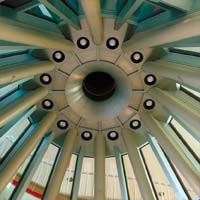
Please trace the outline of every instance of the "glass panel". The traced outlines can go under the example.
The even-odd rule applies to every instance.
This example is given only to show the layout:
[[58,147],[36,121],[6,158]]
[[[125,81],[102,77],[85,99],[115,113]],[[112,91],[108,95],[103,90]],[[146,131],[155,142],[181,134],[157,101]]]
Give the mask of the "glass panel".
[[[59,148],[56,146],[52,144],[50,144],[39,165],[33,177],[31,182],[28,187],[26,191],[28,194],[41,199],[43,195],[44,191],[44,187],[45,188],[47,183],[57,155],[59,151]],[[27,196],[25,193],[23,197],[25,198],[25,194]]]
[[106,166],[106,198],[110,200],[113,199],[111,200],[121,199],[121,193],[119,179],[116,163],[116,160],[113,156],[113,158],[106,158],[105,164]]
[[75,169],[76,167],[77,155],[75,155],[73,154],[71,158],[70,164],[69,167],[66,171],[65,175],[63,179],[63,181],[61,185],[60,192],[61,194],[66,196],[67,194],[68,198],[71,194],[73,182]]
[[94,158],[89,158],[85,157],[84,159],[83,157],[83,162],[81,175],[79,191],[79,196],[82,197],[93,197],[94,195]]
[[173,189],[170,184],[159,163],[150,145],[150,144],[147,145],[141,148],[141,150],[142,152],[150,174],[159,200],[176,200],[177,198],[174,193]]
[[188,144],[189,146],[200,159],[199,155],[200,157],[199,151],[200,153],[200,145],[198,141],[185,129],[174,119],[172,119],[170,123],[174,126],[177,131],[178,132],[174,131],[179,134],[180,134],[179,138],[181,137],[184,141],[184,142]]
[[26,118],[24,119],[19,121],[4,134],[0,139],[0,161],[3,158],[8,151],[14,144],[18,138],[22,135],[29,126],[30,125],[30,121]]
[[129,192],[130,200],[142,200],[142,199],[138,185],[134,174],[130,160],[128,156],[129,155],[124,155],[122,156],[123,160],[124,166],[126,177],[128,188]]

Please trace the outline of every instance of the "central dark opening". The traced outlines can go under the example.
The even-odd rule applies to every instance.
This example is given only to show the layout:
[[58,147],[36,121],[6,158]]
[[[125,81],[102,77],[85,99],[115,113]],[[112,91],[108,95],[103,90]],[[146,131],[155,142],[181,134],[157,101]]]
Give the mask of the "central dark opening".
[[114,79],[108,74],[104,72],[93,72],[86,76],[86,77],[83,81],[83,90],[86,96],[91,99],[95,101],[103,101],[111,97],[113,94],[116,88],[116,85]]

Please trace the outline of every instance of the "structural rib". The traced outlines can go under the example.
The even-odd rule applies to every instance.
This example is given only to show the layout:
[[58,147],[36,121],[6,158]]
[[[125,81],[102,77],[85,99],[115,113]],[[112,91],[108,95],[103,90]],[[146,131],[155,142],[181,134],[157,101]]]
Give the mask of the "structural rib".
[[95,147],[95,185],[94,196],[94,200],[100,200],[105,199],[105,141],[104,136],[99,134],[99,135],[96,136]]
[[47,200],[54,200],[56,199],[58,194],[59,194],[61,183],[62,185],[63,178],[68,167],[69,167],[70,161],[74,148],[76,142],[77,134],[77,129],[72,129],[66,134],[60,157],[53,175],[50,181],[50,183],[45,194],[44,199]]
[[187,85],[198,90],[200,90],[200,83],[199,79],[200,75],[200,68],[193,67],[181,64],[177,64],[173,62],[170,62],[162,60],[158,60],[154,61],[147,62],[142,66],[143,70],[150,73],[154,73],[174,80],[178,83],[185,85]]
[[17,116],[22,112],[29,108],[35,104],[43,98],[48,94],[48,90],[44,88],[39,88],[34,91],[30,92],[22,96],[17,100],[9,105],[8,107],[4,108],[0,111],[0,128],[2,127],[8,122],[13,119]]
[[123,129],[123,133],[122,134],[127,150],[131,163],[133,170],[135,174],[142,197],[145,200],[155,200],[154,195],[151,188],[150,183],[147,178],[139,153],[137,147],[137,140],[134,136],[135,133],[130,132],[128,129]]
[[138,33],[134,34],[134,36],[128,41],[123,44],[122,48],[125,52],[138,50],[150,47],[154,47],[159,46],[186,39],[195,37],[200,35],[200,28],[199,30],[200,22],[200,12],[196,12],[180,19],[175,21],[176,22],[166,24],[153,29]]
[[187,179],[190,184],[194,190],[197,194],[199,193],[200,177],[200,172],[190,161],[185,155],[185,153],[181,149],[170,136],[170,134],[168,134],[166,130],[160,122],[155,119],[152,115],[145,113],[143,113],[139,116],[141,116],[142,120],[150,132],[157,140],[171,160],[172,160],[177,167]]
[[0,68],[0,85],[3,84],[10,83],[18,80],[24,78],[37,75],[43,73],[50,71],[54,69],[54,65],[52,62],[48,61],[24,61],[26,62],[22,62],[15,64],[4,66],[5,67],[1,70]]
[[45,116],[36,128],[31,134],[31,135],[24,144],[20,148],[16,153],[15,155],[7,164],[0,172],[0,191],[4,191],[3,190],[6,186],[8,183],[16,173],[18,169],[25,160],[31,153],[34,149],[36,145],[40,142],[42,138],[49,130],[56,119],[57,118],[57,114],[54,112],[50,112]]
[[95,44],[100,45],[103,41],[103,25],[101,13],[100,4],[100,0],[81,0],[81,3],[89,26],[93,40]]
[[71,51],[75,48],[74,47],[73,43],[65,38],[62,34],[56,33],[56,34],[34,26],[26,24],[13,20],[4,17],[0,17],[0,25],[1,29],[0,34],[0,40],[3,40],[11,42],[21,43],[29,45],[36,46],[43,48],[58,49],[67,51]]

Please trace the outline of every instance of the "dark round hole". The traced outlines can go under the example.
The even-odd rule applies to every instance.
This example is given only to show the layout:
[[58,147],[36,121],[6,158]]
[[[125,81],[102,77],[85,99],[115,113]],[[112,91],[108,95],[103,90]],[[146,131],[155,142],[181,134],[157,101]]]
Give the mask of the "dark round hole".
[[141,62],[143,60],[143,56],[141,52],[133,52],[135,53],[131,54],[131,58],[132,62],[137,64]]
[[114,140],[118,139],[119,135],[116,131],[110,131],[107,135],[107,136],[110,140]]
[[88,48],[90,44],[89,40],[85,37],[80,37],[77,41],[77,45],[80,49],[84,49]]
[[141,122],[139,120],[135,119],[130,122],[130,127],[133,129],[137,129],[141,127]]
[[115,37],[112,37],[110,38],[106,41],[106,45],[108,48],[113,50],[114,49],[118,48],[119,44],[118,38],[117,40]]
[[82,139],[87,141],[92,139],[92,133],[89,131],[84,131],[81,135]]
[[67,121],[65,120],[59,120],[57,123],[58,128],[63,129],[67,129],[69,125]]
[[157,81],[155,76],[152,74],[148,74],[145,78],[144,80],[145,84],[150,85],[154,85],[156,82]]
[[40,79],[41,83],[46,85],[51,83],[52,82],[52,78],[49,74],[45,73],[46,74],[42,74],[40,77]]
[[60,51],[55,51],[53,54],[53,58],[55,62],[60,62],[64,61],[65,57],[64,53]]
[[54,105],[52,101],[50,99],[46,99],[42,101],[42,104],[43,108],[48,109],[52,109]]
[[154,108],[155,107],[155,103],[152,99],[148,99],[144,101],[143,105],[145,109],[150,110]]
[[115,91],[116,87],[114,79],[108,74],[103,72],[94,72],[90,74],[86,76],[86,77],[83,81],[83,86],[82,84],[83,90],[84,92],[87,97],[95,101],[102,101],[106,100],[112,96]]

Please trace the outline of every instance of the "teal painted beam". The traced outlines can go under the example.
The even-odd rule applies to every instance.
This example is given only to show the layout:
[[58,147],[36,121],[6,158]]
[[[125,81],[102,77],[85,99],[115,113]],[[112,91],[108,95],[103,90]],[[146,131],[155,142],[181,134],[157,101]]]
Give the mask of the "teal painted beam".
[[41,4],[40,3],[38,0],[32,0],[32,1],[21,6],[16,8],[17,9],[13,9],[17,12],[24,12],[29,10]]
[[125,178],[126,176],[125,171],[123,167],[123,163],[120,150],[116,145],[114,148],[115,157],[116,159],[116,163],[118,174],[119,180],[121,192],[121,199],[123,200],[127,200],[131,199],[129,197],[128,190],[126,182],[126,178]]
[[146,135],[154,153],[158,160],[169,182],[172,187],[173,188],[177,198],[180,200],[184,199],[187,200],[188,198],[185,193],[184,190],[181,185],[176,175],[170,165],[165,155],[160,146],[155,138],[150,135],[151,134],[146,133]]
[[26,119],[26,118],[30,117],[31,114],[36,110],[36,106],[33,107],[24,112],[8,123],[3,127],[0,129],[0,137],[1,137],[5,134],[6,134],[9,129],[10,129],[18,123],[20,123]]
[[22,199],[23,196],[31,181],[44,155],[53,139],[53,134],[48,134],[50,135],[45,136],[41,142],[40,143],[31,159],[22,176],[18,184],[13,191],[10,198],[8,199],[11,200]]
[[130,51],[138,50],[150,47],[155,47],[167,45],[171,43],[176,42],[187,39],[192,38],[199,36],[200,32],[199,26],[200,24],[200,11],[188,15],[180,19],[176,20],[172,23],[168,23],[165,25],[159,26],[155,28],[152,28],[149,30],[134,34],[130,40],[126,42],[122,45],[122,48],[125,52]]
[[7,155],[3,161],[0,166],[0,173],[6,169],[10,161],[11,162],[13,158],[14,156],[15,158],[15,156],[19,151],[23,145],[28,139],[32,134],[35,129],[36,129],[37,125],[38,124],[34,124],[30,126],[25,130],[25,131],[22,137],[12,148],[8,155]]
[[116,20],[115,27],[116,30],[120,29],[123,24],[127,22],[127,20],[131,18],[131,17],[138,9],[142,4],[145,1],[143,0],[128,0],[128,1],[122,9],[119,14]]
[[39,28],[45,29],[47,31],[51,31],[51,33],[58,34],[60,34],[60,31],[58,27],[55,23],[48,21],[45,19],[40,18],[24,12],[16,12],[16,10],[14,10],[5,6],[1,5],[0,6],[0,17],[4,17],[8,18],[12,20],[16,20],[16,21],[31,25],[32,25]]
[[175,9],[186,12],[190,10],[192,7],[193,1],[191,0],[149,0],[150,2],[155,3],[159,5],[161,4],[162,6],[162,4],[172,8]]
[[71,200],[76,200],[78,199],[78,195],[80,183],[81,176],[82,166],[84,154],[84,147],[80,147],[80,150],[77,160],[75,173],[73,183],[71,195]]
[[170,43],[162,46],[160,47],[166,47],[164,48],[169,47],[167,48],[174,47],[199,47],[200,45],[199,46],[200,42],[200,36],[198,36],[196,37],[183,40],[181,40],[177,42]]
[[136,32],[140,32],[145,31],[164,24],[170,22],[179,18],[185,15],[183,14],[185,13],[179,13],[171,11],[166,11],[161,13],[156,16],[149,18],[139,23],[137,28],[136,31]]
[[1,41],[0,39],[0,49],[3,50],[9,50],[7,49],[12,50],[13,48],[13,50],[28,49],[35,49],[37,48],[38,50],[38,47],[33,46],[19,43],[12,42],[6,41]]
[[68,24],[72,25],[75,29],[79,30],[80,28],[80,22],[78,17],[71,9],[67,7],[68,6],[61,1],[55,0],[38,0],[43,4],[47,7],[47,8],[53,12],[62,19]]

